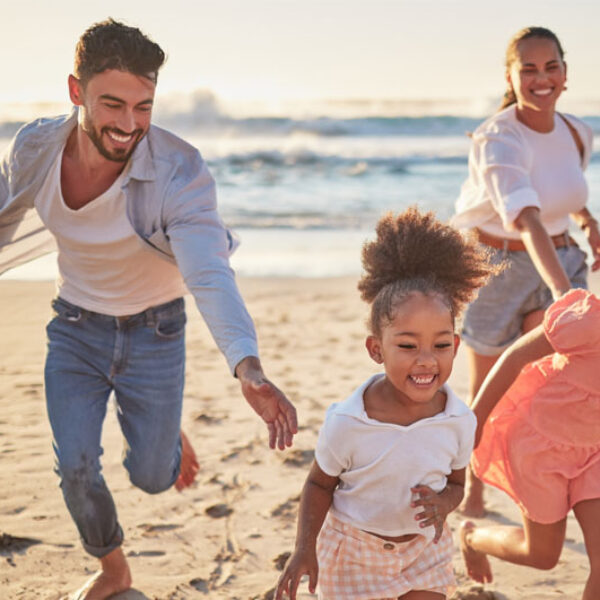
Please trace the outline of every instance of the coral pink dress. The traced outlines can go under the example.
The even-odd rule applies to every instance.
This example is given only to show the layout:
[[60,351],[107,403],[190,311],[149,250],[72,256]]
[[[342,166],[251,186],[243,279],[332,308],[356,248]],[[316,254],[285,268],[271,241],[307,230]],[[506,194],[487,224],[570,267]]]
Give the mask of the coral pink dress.
[[472,457],[472,467],[480,479],[507,492],[519,505],[528,519],[541,523],[553,523],[564,518],[572,507],[580,501],[600,497],[600,299],[588,291],[579,289],[570,291],[547,309],[544,321],[545,334],[556,352],[526,366],[494,409],[485,425],[480,443]]

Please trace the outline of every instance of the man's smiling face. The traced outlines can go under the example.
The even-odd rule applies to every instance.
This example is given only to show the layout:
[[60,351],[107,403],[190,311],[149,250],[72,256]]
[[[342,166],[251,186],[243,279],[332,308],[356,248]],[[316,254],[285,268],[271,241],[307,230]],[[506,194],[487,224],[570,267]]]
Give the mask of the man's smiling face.
[[73,75],[69,79],[69,85],[73,102],[80,107],[80,125],[100,154],[109,161],[126,162],[149,129],[156,85],[153,79],[119,70],[106,70],[92,77],[84,86]]

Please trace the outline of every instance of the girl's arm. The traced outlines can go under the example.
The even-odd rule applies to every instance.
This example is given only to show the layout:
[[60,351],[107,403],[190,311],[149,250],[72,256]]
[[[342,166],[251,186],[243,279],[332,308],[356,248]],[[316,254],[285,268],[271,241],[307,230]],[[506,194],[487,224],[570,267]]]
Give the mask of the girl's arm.
[[304,574],[309,574],[309,591],[314,594],[318,575],[318,567],[316,555],[316,541],[332,501],[334,491],[339,482],[339,478],[330,476],[323,472],[315,460],[301,494],[295,550],[288,561],[283,573],[278,582],[275,599],[281,600],[283,592],[287,593],[291,600],[295,600],[297,587],[301,578]]
[[447,478],[447,483],[445,488],[441,492],[437,493],[428,486],[422,485],[411,488],[411,492],[419,494],[419,498],[412,502],[412,507],[423,506],[423,511],[414,517],[420,522],[420,527],[434,526],[435,530],[433,542],[437,544],[443,532],[443,527],[448,514],[457,508],[464,496],[465,474],[466,468],[456,470],[453,470]]
[[514,223],[516,227],[520,232],[522,240],[535,267],[544,282],[549,288],[554,299],[557,299],[570,289],[571,285],[568,277],[558,258],[555,248],[550,237],[540,219],[540,210],[536,207],[526,207],[519,214]]
[[585,233],[593,255],[594,261],[591,267],[592,272],[600,269],[600,234],[598,222],[593,216],[588,209],[584,207],[583,209],[576,213],[571,213],[571,216],[580,228]]
[[471,407],[477,418],[477,427],[475,439],[475,448],[480,440],[484,424],[492,410],[514,381],[524,366],[531,362],[554,352],[553,348],[544,333],[543,324],[535,328],[521,337],[506,350],[492,368],[483,382]]

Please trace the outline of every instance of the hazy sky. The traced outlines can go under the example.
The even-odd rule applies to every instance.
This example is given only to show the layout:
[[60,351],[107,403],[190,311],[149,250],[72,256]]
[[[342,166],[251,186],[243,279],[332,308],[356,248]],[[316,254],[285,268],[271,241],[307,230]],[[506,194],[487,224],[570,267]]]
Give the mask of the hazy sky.
[[159,78],[159,93],[209,89],[225,99],[386,98],[480,98],[499,97],[503,91],[503,56],[507,41],[513,33],[525,25],[544,25],[556,31],[568,55],[570,99],[600,99],[600,1],[596,0],[387,0],[117,0],[89,3],[83,0],[17,0],[4,3],[0,32],[2,86],[0,92],[1,102],[66,101],[66,78],[71,69],[74,46],[81,32],[91,23],[110,16],[140,27],[163,47],[170,56]]

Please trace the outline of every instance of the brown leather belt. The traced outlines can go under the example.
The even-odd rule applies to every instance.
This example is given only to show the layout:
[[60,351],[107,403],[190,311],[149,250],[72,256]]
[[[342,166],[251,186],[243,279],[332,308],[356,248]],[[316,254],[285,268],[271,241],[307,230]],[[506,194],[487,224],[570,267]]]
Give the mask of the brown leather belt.
[[[526,251],[526,247],[522,241],[497,237],[484,232],[476,228],[474,231],[479,242],[491,247],[511,251]],[[568,231],[561,234],[553,236],[550,238],[555,248],[559,248],[567,246],[577,246],[577,244],[573,238],[568,235]]]

